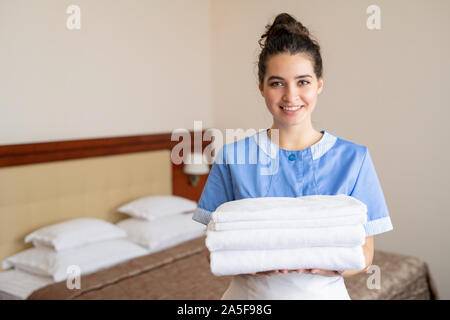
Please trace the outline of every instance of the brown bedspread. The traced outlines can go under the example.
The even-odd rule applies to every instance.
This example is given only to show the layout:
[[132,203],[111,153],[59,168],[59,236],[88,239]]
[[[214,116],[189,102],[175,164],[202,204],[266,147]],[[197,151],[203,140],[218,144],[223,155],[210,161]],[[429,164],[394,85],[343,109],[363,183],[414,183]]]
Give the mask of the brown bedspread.
[[371,281],[371,277],[375,274],[372,272],[368,273],[364,272],[344,279],[348,291],[350,296],[353,300],[438,300],[438,293],[434,282],[429,271],[428,265],[419,258],[387,252],[379,250],[375,250],[372,265],[378,266],[380,271],[380,284],[379,289],[369,289],[367,283]]
[[151,254],[136,258],[109,268],[92,273],[81,277],[81,289],[67,289],[65,281],[49,285],[33,292],[27,299],[168,299],[219,299],[227,287],[231,277],[216,277],[210,271],[206,256],[205,238],[201,237],[186,242],[175,247]]
[[[49,285],[33,292],[27,299],[101,299],[134,300],[149,299],[198,300],[220,299],[232,277],[217,277],[212,274],[206,259],[206,248],[204,242],[205,237],[200,237],[160,252],[136,258],[112,267],[82,276],[80,289],[67,289],[65,281]],[[363,273],[344,279],[351,299],[437,299],[437,293],[426,263],[417,258],[375,250],[373,265],[379,266],[381,271],[380,289],[368,289],[366,284],[367,280],[373,274]]]

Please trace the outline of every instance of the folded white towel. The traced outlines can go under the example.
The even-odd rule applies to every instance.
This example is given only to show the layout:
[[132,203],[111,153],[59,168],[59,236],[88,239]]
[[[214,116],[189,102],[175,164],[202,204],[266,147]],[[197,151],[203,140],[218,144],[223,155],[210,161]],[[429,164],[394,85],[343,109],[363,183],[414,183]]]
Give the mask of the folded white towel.
[[362,246],[356,247],[321,247],[289,249],[265,250],[231,250],[215,251],[211,253],[210,258],[211,262],[210,264],[212,273],[217,276],[245,274],[272,270],[285,269],[289,270],[318,268],[328,270],[362,270],[365,266],[365,259]]
[[207,231],[206,244],[207,248],[211,251],[224,250],[268,250],[281,248],[286,249],[291,249],[303,247],[329,247],[333,246],[340,247],[349,247],[360,246],[365,243],[365,230],[362,224],[357,225],[341,226],[318,228],[274,229],[263,229],[219,231]]
[[367,206],[359,200],[353,197],[342,194],[339,195],[316,195],[299,197],[295,198],[289,197],[278,197],[248,198],[227,202],[221,205],[212,213],[211,218],[215,223],[239,221],[289,220],[338,217],[367,214]]
[[248,221],[219,222],[217,223],[211,220],[208,226],[208,229],[214,231],[240,230],[251,229],[273,229],[296,228],[313,228],[326,227],[350,225],[363,224],[367,222],[367,214],[358,214],[349,216],[335,217],[311,219],[279,220]]

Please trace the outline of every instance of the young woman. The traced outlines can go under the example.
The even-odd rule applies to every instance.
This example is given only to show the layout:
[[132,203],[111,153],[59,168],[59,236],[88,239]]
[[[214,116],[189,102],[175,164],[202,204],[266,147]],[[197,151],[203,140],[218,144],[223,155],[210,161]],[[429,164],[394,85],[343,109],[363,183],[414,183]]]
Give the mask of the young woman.
[[[295,197],[319,194],[328,195],[346,194],[362,201],[367,205],[366,241],[363,247],[366,260],[366,268],[359,270],[347,270],[340,273],[334,270],[311,269],[307,270],[276,270],[249,275],[239,275],[234,277],[222,299],[350,299],[343,278],[366,271],[372,262],[374,249],[373,236],[393,229],[382,190],[367,147],[343,139],[325,130],[319,131],[312,126],[311,116],[317,104],[317,99],[323,88],[322,63],[319,44],[312,39],[307,28],[286,12],[277,16],[272,25],[268,25],[259,42],[262,50],[259,56],[258,67],[259,89],[273,118],[273,126],[250,137],[223,146],[216,158],[197,207],[193,219],[204,224],[209,224],[211,213],[224,202],[252,197]],[[249,154],[251,159],[258,159],[257,163],[236,163],[235,152]]]

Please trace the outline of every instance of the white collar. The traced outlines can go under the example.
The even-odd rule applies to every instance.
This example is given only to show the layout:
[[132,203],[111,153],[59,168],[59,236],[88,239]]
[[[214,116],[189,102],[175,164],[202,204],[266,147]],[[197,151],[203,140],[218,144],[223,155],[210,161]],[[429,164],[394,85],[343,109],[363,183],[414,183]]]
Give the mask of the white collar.
[[[310,147],[312,155],[313,160],[320,158],[324,154],[336,143],[337,137],[323,129],[323,135],[321,139]],[[267,129],[262,129],[253,136],[258,146],[269,156],[273,159],[277,159],[279,146],[272,142],[267,133]]]

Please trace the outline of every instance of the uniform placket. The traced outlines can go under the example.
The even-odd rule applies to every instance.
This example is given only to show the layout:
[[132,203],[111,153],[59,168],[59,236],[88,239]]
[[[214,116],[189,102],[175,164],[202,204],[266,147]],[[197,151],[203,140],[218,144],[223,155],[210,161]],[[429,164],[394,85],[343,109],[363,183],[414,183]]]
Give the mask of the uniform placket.
[[314,177],[314,169],[312,155],[310,148],[306,149],[307,150],[302,150],[301,155],[302,153],[302,168],[303,172],[302,183],[302,196],[314,195],[318,194],[318,193]]
[[294,167],[294,170],[291,171],[295,173],[295,180],[294,182],[295,186],[295,190],[296,196],[301,196],[302,194],[303,176],[302,159],[302,155],[299,151],[298,153],[292,153],[288,155],[288,159],[290,163],[290,165]]

